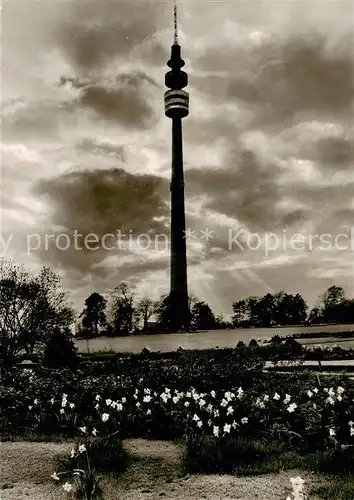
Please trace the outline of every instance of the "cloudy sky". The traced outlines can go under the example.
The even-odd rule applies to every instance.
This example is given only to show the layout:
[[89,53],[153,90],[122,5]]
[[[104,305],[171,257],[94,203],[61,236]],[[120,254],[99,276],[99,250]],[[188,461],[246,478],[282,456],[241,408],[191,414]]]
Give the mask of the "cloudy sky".
[[[187,225],[193,232],[188,242],[189,292],[210,303],[216,313],[230,313],[233,300],[283,290],[290,293],[301,293],[310,305],[331,284],[343,286],[348,296],[354,296],[353,267],[354,174],[353,117],[353,3],[345,1],[179,1],[179,38],[189,77],[190,115],[184,121],[184,149]],[[91,291],[106,293],[122,281],[129,281],[138,293],[155,297],[169,290],[169,254],[164,235],[169,235],[169,189],[171,142],[171,121],[164,116],[163,97],[166,66],[172,40],[172,4],[168,1],[56,0],[19,2],[10,0],[2,6],[2,254],[35,269],[47,264],[60,274],[78,309]],[[112,235],[121,230],[119,250]],[[83,245],[81,240],[92,232],[91,243]],[[209,230],[208,242],[202,235]]]

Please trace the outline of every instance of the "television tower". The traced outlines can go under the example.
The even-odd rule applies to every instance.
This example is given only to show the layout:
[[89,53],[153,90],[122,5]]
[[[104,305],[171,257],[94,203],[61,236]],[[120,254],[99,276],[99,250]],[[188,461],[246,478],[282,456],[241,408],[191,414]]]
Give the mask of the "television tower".
[[172,119],[172,174],[170,186],[171,198],[171,238],[170,283],[169,308],[172,331],[185,331],[189,329],[189,311],[187,277],[186,239],[184,181],[183,164],[182,119],[189,114],[189,94],[182,89],[188,85],[188,74],[180,69],[186,64],[181,57],[181,48],[178,42],[177,17],[177,8],[174,0],[174,40],[171,49],[171,58],[166,64],[172,69],[165,74],[165,85],[170,89],[164,93],[165,115]]

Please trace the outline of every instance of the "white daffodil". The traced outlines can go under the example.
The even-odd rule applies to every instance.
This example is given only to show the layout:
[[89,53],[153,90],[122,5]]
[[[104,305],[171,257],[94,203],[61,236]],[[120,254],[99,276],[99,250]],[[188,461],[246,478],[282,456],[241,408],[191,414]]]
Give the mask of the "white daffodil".
[[84,444],[83,444],[79,446],[78,451],[80,453],[82,453],[86,451],[86,448]]
[[102,417],[102,421],[105,422],[109,420],[110,415],[107,413],[103,413],[101,419]]
[[60,479],[56,472],[55,472],[50,476],[55,480],[59,480]]
[[94,437],[95,435],[95,438],[98,432],[96,429],[97,428],[93,428],[92,433]]
[[225,424],[223,429],[224,433],[230,433],[231,429],[231,425],[229,424]]
[[63,485],[63,489],[67,492],[70,492],[73,488],[71,484],[67,482]]
[[297,407],[298,406],[294,403],[292,403],[292,405],[291,403],[287,409],[288,412],[290,413],[294,412]]

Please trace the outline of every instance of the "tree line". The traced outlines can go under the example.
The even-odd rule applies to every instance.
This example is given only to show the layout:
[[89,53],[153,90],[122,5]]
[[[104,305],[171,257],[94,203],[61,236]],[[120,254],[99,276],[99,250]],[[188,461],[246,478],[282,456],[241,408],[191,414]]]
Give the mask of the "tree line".
[[284,291],[274,294],[269,293],[261,297],[250,297],[233,303],[233,317],[232,321],[234,327],[261,327],[307,325],[338,323],[347,324],[354,323],[354,299],[347,298],[343,288],[333,285],[326,290],[318,299],[316,305],[309,312],[306,302],[300,294],[293,295],[285,293]]
[[[343,288],[333,285],[327,289],[323,295],[318,298],[316,306],[309,311],[306,302],[300,294],[289,294],[283,291],[275,294],[267,294],[260,297],[252,296],[232,303],[233,313],[231,321],[225,321],[222,315],[216,317],[209,304],[194,297],[190,297],[190,312],[191,330],[208,330],[228,328],[234,328],[309,325],[335,323],[354,323],[354,299],[348,299],[345,295]],[[78,337],[113,336],[142,333],[160,333],[169,331],[168,296],[163,296],[155,302],[147,297],[137,300],[134,292],[130,290],[126,283],[122,283],[112,292],[109,302],[96,292],[92,294],[85,300],[85,307],[80,317],[81,321],[78,331]],[[149,327],[149,321],[152,317],[156,319],[153,327]]]
[[[153,300],[146,296],[138,299],[134,291],[130,289],[127,283],[123,282],[111,292],[108,299],[96,292],[92,293],[85,301],[85,306],[79,317],[77,333],[77,338],[88,338],[100,336],[123,336],[131,334],[171,332],[171,322],[169,312],[169,295],[163,295],[157,300]],[[226,328],[231,325],[220,316],[215,316],[210,307],[207,303],[192,296],[189,297],[190,325],[192,330],[205,330]],[[155,318],[154,322],[150,321]]]

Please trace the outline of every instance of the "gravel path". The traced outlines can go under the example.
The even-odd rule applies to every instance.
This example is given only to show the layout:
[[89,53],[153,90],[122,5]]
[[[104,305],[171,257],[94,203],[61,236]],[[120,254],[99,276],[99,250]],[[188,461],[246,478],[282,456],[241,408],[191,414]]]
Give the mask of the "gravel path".
[[[251,477],[182,475],[180,464],[179,448],[168,442],[137,440],[128,440],[125,446],[140,459],[133,463],[129,471],[119,479],[119,484],[115,485],[103,479],[102,485],[105,492],[105,500],[155,500],[159,499],[180,500],[285,500],[290,491],[290,477],[301,475],[306,481],[308,489],[319,482],[314,476],[295,471]],[[71,447],[70,443],[57,444],[53,443],[6,442],[0,444],[0,500],[64,500],[68,498],[63,490],[56,485],[49,476],[54,472],[53,461],[56,455],[70,451]],[[312,500],[319,500],[314,497],[308,497]]]

